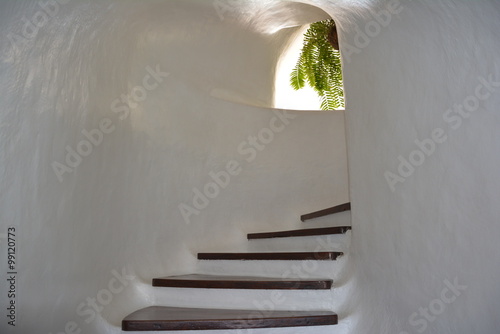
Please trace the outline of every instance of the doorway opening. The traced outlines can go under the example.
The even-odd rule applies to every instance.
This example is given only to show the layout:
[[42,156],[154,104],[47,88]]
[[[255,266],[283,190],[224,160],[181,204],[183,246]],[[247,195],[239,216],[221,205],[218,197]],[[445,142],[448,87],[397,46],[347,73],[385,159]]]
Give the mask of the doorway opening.
[[307,86],[299,90],[294,90],[290,84],[290,74],[297,63],[304,39],[304,34],[310,26],[308,25],[304,25],[298,30],[292,38],[290,43],[283,53],[277,64],[275,83],[274,107],[282,109],[303,110],[320,110],[320,106],[321,102],[319,97],[312,87]]
[[344,110],[344,100],[341,64],[335,21],[329,19],[302,26],[293,34],[287,46],[283,51],[276,68],[274,102],[276,108],[303,110]]

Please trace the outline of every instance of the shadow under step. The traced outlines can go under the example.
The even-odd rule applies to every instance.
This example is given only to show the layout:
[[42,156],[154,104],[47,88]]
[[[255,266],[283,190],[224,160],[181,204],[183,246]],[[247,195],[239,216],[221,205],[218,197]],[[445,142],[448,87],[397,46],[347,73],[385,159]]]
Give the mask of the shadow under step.
[[351,203],[349,202],[344,204],[339,205],[329,208],[310,213],[302,215],[300,218],[302,222],[308,220],[338,213],[351,210]]
[[308,289],[315,290],[326,290],[331,289],[332,283],[332,279],[289,279],[245,276],[221,276],[211,275],[191,274],[193,275],[174,276],[158,278],[153,279],[152,285],[156,287],[196,288],[217,289],[266,289],[289,290],[304,290]]
[[264,253],[198,253],[198,259],[201,260],[335,260],[344,253],[340,252],[266,252]]
[[151,306],[137,311],[127,316],[122,322],[122,330],[127,331],[159,331],[166,330],[170,331],[183,330],[214,330],[287,327],[314,326],[336,325],[339,322],[336,313],[325,311],[278,311],[232,310],[204,309]]
[[349,226],[339,226],[337,227],[316,228],[310,229],[304,229],[285,231],[274,232],[254,233],[248,234],[247,237],[249,240],[256,239],[277,238],[292,237],[313,236],[324,235],[339,234],[343,234],[352,228]]

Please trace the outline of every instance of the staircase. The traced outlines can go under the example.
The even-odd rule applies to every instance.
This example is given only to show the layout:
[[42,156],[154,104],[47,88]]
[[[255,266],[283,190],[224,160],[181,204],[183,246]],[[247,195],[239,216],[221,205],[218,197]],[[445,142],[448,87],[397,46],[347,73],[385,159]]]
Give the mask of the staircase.
[[[317,326],[337,325],[338,321],[338,315],[330,311],[283,311],[271,310],[267,311],[224,309],[210,309],[158,306],[152,306],[134,312],[123,319],[122,324],[122,331],[167,331],[190,330],[217,330]],[[272,278],[268,277],[191,274],[187,275],[153,278],[152,286],[163,288],[227,289],[262,290],[330,290],[334,284],[331,278]],[[323,261],[334,261],[344,253],[335,251],[293,252],[258,252],[236,253],[198,253],[198,261],[258,261],[300,261],[304,260]],[[350,225],[331,227],[309,228],[287,231],[252,233],[247,235],[248,240],[287,238],[293,238],[311,236],[338,235],[344,234],[351,229]],[[309,220],[350,210],[350,202],[335,207],[300,216],[303,222]]]

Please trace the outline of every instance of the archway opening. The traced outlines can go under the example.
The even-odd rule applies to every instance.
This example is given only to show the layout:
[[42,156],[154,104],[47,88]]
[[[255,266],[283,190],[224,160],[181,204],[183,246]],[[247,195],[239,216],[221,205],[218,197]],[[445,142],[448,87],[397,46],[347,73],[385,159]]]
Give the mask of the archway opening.
[[320,110],[320,100],[313,88],[307,86],[299,90],[294,90],[290,84],[290,74],[296,65],[304,40],[304,34],[310,26],[308,25],[304,25],[298,30],[290,40],[289,44],[285,49],[277,64],[275,82],[274,108],[301,110]]
[[274,90],[274,107],[286,109],[305,110],[344,110],[344,104],[343,83],[340,56],[336,31],[336,25],[332,19],[301,26],[294,32],[277,63]]

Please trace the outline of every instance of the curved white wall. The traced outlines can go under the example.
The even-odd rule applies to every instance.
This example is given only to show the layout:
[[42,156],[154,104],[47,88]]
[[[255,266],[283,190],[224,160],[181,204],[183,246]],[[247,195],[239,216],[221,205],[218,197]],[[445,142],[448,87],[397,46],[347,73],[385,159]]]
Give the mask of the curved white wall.
[[[498,238],[500,234],[499,211],[500,188],[499,165],[500,45],[497,34],[500,27],[500,3],[496,1],[389,1],[357,14],[353,11],[347,21],[343,11],[339,17],[342,23],[341,48],[343,49],[350,181],[353,233],[351,258],[356,262],[356,293],[352,297],[355,304],[356,333],[482,333],[497,333],[500,324],[497,316],[500,302],[497,279],[500,275]],[[335,17],[336,9],[330,8],[329,12]],[[415,166],[404,166],[407,161]]]
[[[225,299],[205,291],[195,298],[194,291],[152,289],[150,279],[156,276],[218,269],[199,265],[194,258],[199,251],[247,250],[245,233],[298,227],[300,214],[347,201],[347,172],[343,113],[289,112],[264,108],[272,105],[275,62],[293,32],[293,27],[270,35],[264,22],[244,22],[236,11],[226,11],[222,20],[210,1],[117,1],[83,2],[60,0],[42,8],[44,2],[26,1],[2,3],[0,11],[1,78],[1,187],[0,218],[3,234],[10,225],[16,229],[16,328],[9,326],[3,311],[0,331],[20,333],[118,333],[122,317],[137,308],[154,304],[237,308],[243,306],[254,307],[265,295],[227,294]],[[290,297],[280,308],[313,307],[331,308],[331,295]],[[279,275],[290,268],[256,263],[245,269],[256,274]],[[225,188],[214,189],[210,172],[234,172]],[[219,194],[207,203],[193,204],[195,188],[203,191],[205,186]],[[6,256],[1,256],[0,265],[3,281],[8,270]],[[189,218],[187,225],[178,206],[183,204]],[[304,24],[285,18],[281,25]],[[5,311],[10,300],[1,298],[1,308]],[[6,239],[0,241],[3,255],[7,250]],[[251,144],[252,137],[261,135],[258,144]],[[1,284],[3,297],[8,286]],[[241,272],[239,268],[220,269]]]
[[[299,214],[347,200],[343,113],[296,113],[283,130],[274,122],[274,139],[249,163],[250,153],[239,154],[238,147],[273,123],[272,90],[276,60],[293,29],[275,30],[305,23],[322,12],[301,4],[298,16],[284,2],[260,12],[248,2],[250,8],[217,12],[208,1],[103,1],[98,4],[59,0],[59,5],[42,9],[36,1],[2,3],[0,12],[1,78],[1,234],[10,226],[16,227],[16,284],[17,328],[11,328],[4,317],[0,329],[23,333],[119,332],[119,319],[136,308],[156,303],[210,306],[215,295],[225,307],[255,306],[244,293],[225,304],[220,296],[207,293],[188,299],[183,291],[157,292],[149,286],[151,277],[197,270],[278,274],[288,268],[258,264],[253,267],[212,267],[196,263],[195,253],[202,250],[246,250],[245,232],[297,227]],[[350,259],[355,265],[349,294],[302,296],[278,307],[314,307],[315,303],[341,312],[341,323],[354,324],[354,328],[339,327],[342,332],[371,333],[496,333],[500,297],[496,288],[498,248],[498,167],[499,44],[495,35],[499,28],[499,4],[494,1],[381,1],[379,7],[358,1],[319,4],[339,22],[343,50],[351,198],[353,206],[353,236]],[[210,172],[224,170],[230,160],[240,161],[242,169],[221,192],[186,225],[178,207],[183,203],[192,204],[194,187],[200,189],[211,181]],[[53,161],[64,163],[67,147],[78,148],[88,155],[59,181],[53,170]],[[135,91],[139,104],[132,97],[128,114],[120,95]],[[82,130],[92,131],[97,146],[85,147]],[[7,256],[0,259],[2,279],[7,275]],[[350,279],[350,272],[333,274],[343,282]],[[410,157],[417,167],[398,166]],[[7,240],[2,235],[0,246],[7,253]],[[101,139],[94,129],[108,131]],[[338,304],[337,298],[347,297],[349,302]],[[98,316],[91,309],[96,297]],[[128,280],[122,271],[135,273]],[[27,27],[36,20],[40,28]],[[2,310],[10,300],[2,298]],[[427,145],[420,149],[415,140]]]

